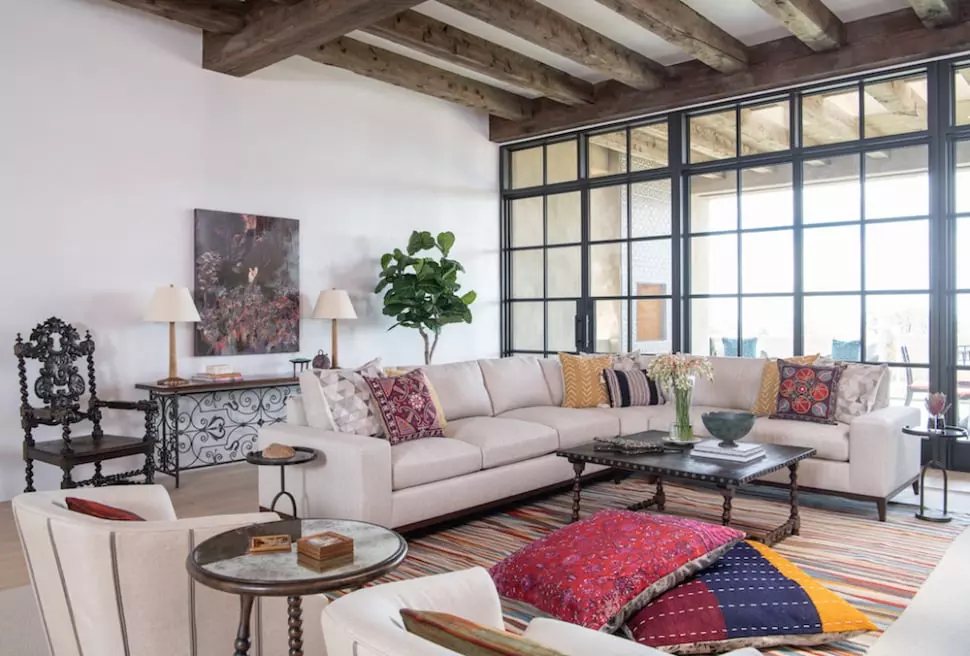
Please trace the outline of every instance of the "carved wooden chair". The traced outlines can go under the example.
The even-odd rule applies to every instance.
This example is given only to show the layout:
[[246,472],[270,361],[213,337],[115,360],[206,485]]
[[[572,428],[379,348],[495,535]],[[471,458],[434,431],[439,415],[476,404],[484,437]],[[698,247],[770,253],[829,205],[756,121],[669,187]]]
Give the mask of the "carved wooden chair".
[[[23,452],[26,468],[26,492],[34,492],[33,460],[55,465],[63,470],[61,489],[88,485],[97,486],[125,482],[136,476],[144,476],[145,483],[153,483],[154,461],[156,404],[148,401],[104,401],[97,397],[94,362],[95,344],[88,331],[82,341],[76,328],[53,316],[34,328],[26,342],[18,332],[13,352],[17,358],[21,400],[21,423],[25,434]],[[137,438],[104,434],[101,425],[102,409],[108,409],[143,412],[145,416],[145,434]],[[102,462],[113,459],[143,454],[145,461],[141,469],[108,475],[102,474]],[[37,360],[41,366],[32,390],[43,407],[31,406],[27,369],[27,360]],[[41,426],[60,426],[61,439],[36,442],[33,431]],[[73,467],[92,463],[94,467],[93,477],[82,481],[74,481],[71,474]],[[73,434],[74,425],[87,420],[93,427],[89,434]],[[77,362],[81,357],[86,359],[88,383],[79,372]],[[86,391],[89,395],[86,410],[82,410],[81,399]]]

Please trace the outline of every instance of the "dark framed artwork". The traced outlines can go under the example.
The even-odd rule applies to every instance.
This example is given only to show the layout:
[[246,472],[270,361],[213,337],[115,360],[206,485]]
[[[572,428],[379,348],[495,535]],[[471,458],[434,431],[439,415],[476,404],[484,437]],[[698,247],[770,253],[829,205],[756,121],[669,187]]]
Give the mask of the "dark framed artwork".
[[300,299],[299,292],[299,221],[292,219],[195,209],[195,298],[201,318],[195,333],[195,356],[208,356],[297,352],[299,348]]

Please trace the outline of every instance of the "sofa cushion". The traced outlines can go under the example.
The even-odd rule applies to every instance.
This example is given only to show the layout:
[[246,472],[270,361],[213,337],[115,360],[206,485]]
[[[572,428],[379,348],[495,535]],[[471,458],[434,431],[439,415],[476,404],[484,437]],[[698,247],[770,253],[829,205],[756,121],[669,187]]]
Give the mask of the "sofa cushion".
[[[759,416],[769,416],[775,412],[780,381],[776,358],[771,358],[764,361],[760,386],[756,401],[750,411]],[[818,354],[784,358],[788,361],[803,364],[814,364],[818,358]]]
[[555,429],[558,434],[559,448],[569,448],[591,441],[597,437],[616,437],[619,433],[619,419],[603,409],[588,409],[566,408],[551,406],[539,406],[541,407],[522,408],[503,413],[502,418],[517,419],[544,425]]
[[554,429],[541,424],[500,417],[470,417],[451,422],[445,431],[446,435],[476,447],[481,450],[482,468],[487,469],[536,457],[556,451],[559,445],[558,435]]
[[562,366],[558,358],[543,358],[538,361],[550,393],[552,405],[561,406],[564,399],[564,387],[562,371]]
[[300,375],[299,380],[307,420],[310,426],[321,429],[370,436],[382,436],[383,429],[377,409],[372,399],[371,392],[362,376],[383,376],[379,357],[355,369],[307,370]]
[[539,364],[539,357],[521,356],[497,359],[479,360],[483,378],[491,400],[492,414],[498,415],[509,410],[531,406],[552,405],[552,400]]
[[437,365],[431,365],[423,368],[436,392],[448,421],[473,416],[488,416],[492,414],[491,403],[478,361],[469,361]]
[[399,443],[391,447],[392,473],[392,489],[397,490],[442,480],[476,472],[482,469],[482,455],[481,450],[470,444],[454,439],[430,438]]
[[750,434],[745,439],[760,443],[815,448],[817,452],[815,457],[823,459],[844,462],[849,461],[849,426],[841,423],[832,425],[801,421],[764,418],[757,418]]
[[392,377],[387,376],[373,377],[364,375],[363,379],[370,389],[381,418],[385,437],[393,445],[406,441],[445,436],[439,418],[439,410],[434,402],[427,377],[423,371],[416,370],[400,376]]
[[839,381],[845,369],[845,364],[828,367],[817,365],[801,365],[779,359],[778,364],[780,382],[776,410],[770,417],[828,424],[834,424],[838,398]]
[[699,378],[696,383],[693,395],[693,403],[700,405],[708,405],[731,409],[750,410],[754,404],[761,386],[762,373],[765,359],[753,358],[711,357],[710,359],[714,373],[714,381]]
[[559,358],[562,366],[564,391],[563,407],[578,408],[592,408],[608,405],[609,401],[602,377],[602,371],[612,366],[612,355],[593,356],[559,353]]

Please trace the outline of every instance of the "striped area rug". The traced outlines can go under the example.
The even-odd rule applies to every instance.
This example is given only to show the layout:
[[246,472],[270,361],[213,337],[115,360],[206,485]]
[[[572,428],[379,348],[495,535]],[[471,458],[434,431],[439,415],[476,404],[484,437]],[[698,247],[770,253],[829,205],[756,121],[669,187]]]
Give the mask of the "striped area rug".
[[[887,523],[876,522],[872,505],[850,504],[814,494],[801,506],[802,535],[787,538],[774,548],[867,614],[882,630],[898,616],[941,557],[952,540],[970,524],[970,517],[959,516],[950,524],[934,524],[914,519],[912,506],[891,505]],[[565,525],[571,514],[571,493],[564,492],[446,527],[409,539],[410,553],[400,568],[382,581],[417,577],[477,566],[489,567],[531,541]],[[630,478],[617,485],[607,480],[584,487],[583,517],[601,508],[620,508],[651,495],[653,487],[641,479]],[[768,527],[782,523],[788,514],[787,498],[771,492],[735,498],[733,516],[738,527]],[[712,491],[666,484],[667,513],[720,523],[721,497]],[[770,650],[765,654],[862,655],[878,636],[874,633],[816,648],[785,648]],[[508,602],[504,606],[506,622],[512,630],[521,630],[532,616],[526,609]]]

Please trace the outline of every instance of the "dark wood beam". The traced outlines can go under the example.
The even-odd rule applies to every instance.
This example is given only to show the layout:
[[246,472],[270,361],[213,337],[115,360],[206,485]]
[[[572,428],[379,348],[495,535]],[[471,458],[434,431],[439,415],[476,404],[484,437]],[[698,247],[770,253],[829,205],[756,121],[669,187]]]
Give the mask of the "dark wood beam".
[[205,34],[202,65],[207,69],[239,76],[244,76],[311,48],[334,40],[352,31],[406,10],[419,3],[415,0],[304,0],[296,5],[265,3],[254,7],[241,31],[231,35]]
[[662,85],[665,72],[662,66],[545,6],[533,0],[439,0],[443,4],[531,42],[541,47],[599,72],[626,85],[639,89],[655,89]]
[[934,28],[952,24],[958,21],[960,17],[960,0],[907,0],[921,20],[927,27]]
[[687,62],[672,67],[672,79],[664,88],[649,92],[638,91],[607,84],[597,88],[597,101],[590,105],[567,107],[540,104],[532,117],[524,121],[515,122],[492,119],[491,136],[493,141],[501,142],[622,119],[647,116],[689,106],[719,101],[867,71],[966,51],[970,42],[970,23],[964,22],[928,31],[911,10],[901,10],[844,24],[847,42],[842,48],[818,53],[809,51],[793,37],[751,47],[749,53],[751,64],[747,70],[731,75],[720,74],[697,62]]
[[114,0],[116,3],[147,12],[165,18],[217,34],[229,34],[240,31],[245,25],[243,16],[248,8],[245,4],[236,0]]
[[841,47],[845,37],[843,23],[828,9],[823,0],[754,0],[755,3],[781,23],[796,37],[815,51],[823,51]]
[[341,38],[305,52],[305,56],[320,63],[341,68],[397,86],[476,109],[482,109],[491,114],[509,119],[520,119],[530,116],[533,103],[528,99],[488,85],[474,81],[421,62],[347,38]]
[[601,4],[650,31],[718,71],[730,73],[739,71],[747,67],[747,53],[745,45],[679,0],[596,0]]
[[552,67],[417,12],[409,11],[365,27],[363,31],[442,60],[570,105],[593,102],[593,85]]

